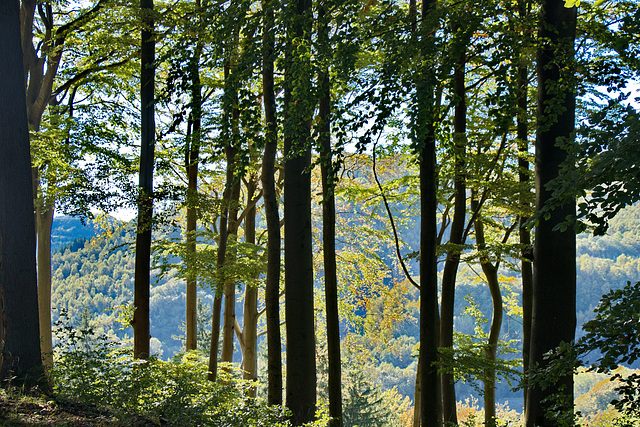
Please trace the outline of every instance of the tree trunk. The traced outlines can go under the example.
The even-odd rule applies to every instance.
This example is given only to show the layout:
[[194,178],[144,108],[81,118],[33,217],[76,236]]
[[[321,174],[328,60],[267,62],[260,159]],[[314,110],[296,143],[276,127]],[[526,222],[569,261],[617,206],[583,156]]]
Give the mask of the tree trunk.
[[[323,217],[322,228],[326,311],[328,359],[328,387],[330,427],[339,427],[343,425],[342,416],[341,360],[340,343],[340,325],[338,307],[337,271],[336,262],[335,227],[335,200],[334,193],[337,177],[334,169],[331,142],[331,89],[328,68],[323,68],[319,73],[318,77],[320,133],[318,138],[322,181],[322,213]],[[325,62],[330,57],[329,30],[325,8],[321,6],[318,13],[318,41],[320,48],[326,50]]]
[[141,142],[139,177],[138,218],[136,241],[135,270],[134,279],[134,315],[131,323],[134,331],[134,358],[148,358],[150,337],[149,316],[150,268],[153,215],[153,182],[155,131],[154,109],[155,49],[153,7],[153,0],[141,0],[141,9],[143,24],[141,48]]
[[[229,147],[227,158],[227,166],[230,171],[226,177],[232,181],[226,183],[231,186],[230,198],[222,203],[228,203],[227,245],[226,254],[224,261],[225,266],[234,264],[237,256],[235,246],[236,246],[239,223],[238,219],[240,188],[240,181],[235,178],[237,149]],[[232,362],[233,358],[235,326],[236,321],[235,306],[236,285],[233,278],[223,274],[225,308],[223,326],[223,335],[221,359],[222,362]],[[233,245],[230,251],[229,249],[228,239],[232,239]],[[234,108],[234,115],[237,114],[237,108]]]
[[[194,271],[194,259],[196,252],[196,242],[198,199],[198,171],[201,134],[202,99],[199,64],[202,46],[199,40],[196,44],[196,51],[190,65],[192,85],[191,102],[191,113],[190,122],[192,131],[191,136],[187,136],[187,145],[185,161],[185,167],[188,181],[186,223],[186,249],[187,253],[186,262],[188,274],[186,284],[186,341],[185,346],[187,351],[197,349],[197,280]],[[196,0],[196,6],[200,8],[200,0]]]
[[[568,156],[564,146],[572,143],[575,118],[575,79],[573,72],[574,43],[576,26],[576,8],[566,8],[563,0],[547,0],[542,3],[539,21],[537,63],[538,85],[538,113],[536,143],[536,208],[539,212],[551,197],[551,193],[545,185],[558,176],[559,169]],[[530,358],[530,368],[543,367],[549,363],[544,360],[544,354],[556,348],[563,342],[570,343],[574,338],[576,322],[576,269],[575,265],[576,253],[575,231],[570,227],[566,231],[554,230],[556,226],[575,214],[575,201],[570,200],[540,218],[536,230],[534,249],[533,295]],[[528,391],[525,421],[527,427],[557,425],[557,421],[547,414],[550,402],[542,403],[544,399],[556,393],[564,394],[567,400],[559,403],[560,409],[573,413],[573,372],[568,372],[544,390],[534,384]]]
[[53,202],[44,201],[44,205],[38,204],[36,208],[36,225],[37,241],[36,248],[38,287],[39,324],[41,343],[41,352],[45,369],[51,369],[53,365],[52,331],[51,318],[51,278],[51,237],[52,223],[54,215],[54,209]]
[[[220,294],[224,293],[226,300],[229,300],[227,286],[228,280],[224,274],[223,270],[227,261],[227,251],[229,235],[233,230],[233,223],[232,213],[234,209],[237,211],[237,197],[235,209],[231,207],[236,193],[234,182],[235,176],[235,157],[238,149],[228,144],[225,148],[227,163],[225,188],[221,208],[218,243],[217,262],[218,275],[217,284],[221,289],[216,289],[216,296],[214,300],[212,322],[212,338],[209,357],[209,373],[208,377],[211,381],[215,381],[217,377],[217,361],[220,330],[221,298]],[[224,339],[231,340],[231,350],[233,347],[233,331],[235,320],[235,296],[230,296],[234,308],[227,310],[228,303],[225,300],[225,322],[223,325],[223,350],[224,348]],[[224,333],[229,326],[227,316],[232,316],[231,320],[234,322],[230,324],[231,331]],[[224,356],[220,359],[229,361],[227,354],[227,360]]]
[[[211,339],[207,377],[209,381],[216,381],[217,379],[218,357],[220,330],[221,309],[222,297],[218,294],[218,290],[216,290],[216,294],[214,298],[212,313],[212,324]],[[219,254],[220,249],[218,249]]]
[[[436,152],[436,133],[437,107],[436,92],[428,73],[434,73],[425,62],[422,76],[417,83],[417,129],[416,134],[419,150],[419,165],[421,206],[420,261],[420,353],[419,358],[420,404],[420,424],[424,427],[438,427],[442,425],[440,383],[436,368],[438,357],[438,302],[437,257],[436,247],[437,237],[437,179]],[[421,55],[425,60],[435,56],[434,36],[437,20],[433,19],[437,0],[422,1],[422,17],[420,31]]]
[[309,51],[311,42],[312,22],[310,14],[312,5],[310,0],[297,0],[286,6],[291,8],[291,17],[287,23],[287,38],[284,68],[284,110],[285,114],[284,141],[285,164],[284,169],[284,223],[285,289],[285,312],[287,336],[287,369],[286,402],[292,414],[292,423],[297,426],[314,420],[316,405],[316,383],[313,276],[311,205],[311,176],[309,171],[311,160],[310,130],[314,107],[314,102],[311,90],[311,71]]
[[[453,247],[448,250],[443,271],[440,332],[440,347],[453,348],[454,305],[455,301],[455,285],[462,247],[465,242],[464,234],[466,214],[466,189],[465,178],[466,162],[465,158],[466,144],[466,130],[465,53],[461,52],[461,57],[454,70],[454,84],[457,101],[455,106],[454,129],[454,209],[449,242]],[[442,380],[443,418],[445,423],[457,424],[457,414],[454,375],[449,373],[443,373]]]
[[[497,352],[500,330],[502,325],[503,313],[502,297],[498,277],[498,271],[499,261],[495,265],[491,264],[488,255],[481,255],[480,258],[481,267],[485,276],[490,291],[492,303],[492,316],[489,335],[485,353],[487,359],[491,365],[495,364],[497,356]],[[485,370],[485,375],[483,380],[484,390],[483,396],[485,417],[484,418],[484,425],[488,427],[492,427],[496,425],[495,389],[496,377],[495,368],[490,367]],[[477,218],[474,223],[476,242],[479,253],[486,251],[486,242],[484,232],[484,225],[478,213]],[[472,196],[471,207],[475,213],[478,209],[478,203]]]
[[[520,209],[519,242],[521,246],[521,269],[522,291],[523,321],[523,373],[526,378],[529,364],[531,333],[532,301],[532,290],[533,282],[531,236],[527,225],[528,217],[525,213],[530,209],[529,198],[529,184],[530,180],[529,169],[529,163],[526,158],[529,150],[528,135],[529,130],[528,121],[528,71],[527,60],[520,51],[516,59],[517,67],[517,102],[518,106],[517,121],[517,135],[519,155],[518,163],[520,190]],[[526,19],[529,13],[527,2],[520,0],[518,4],[518,15],[522,20]],[[524,387],[524,401],[526,406],[527,387]],[[526,29],[521,34],[525,37]]]
[[8,379],[14,385],[35,383],[41,379],[42,373],[38,319],[38,303],[35,260],[34,255],[36,251],[29,138],[25,96],[24,76],[20,32],[19,2],[5,1],[0,4],[0,59],[0,74],[3,78],[0,82],[0,185],[0,227],[0,380],[3,386]]
[[265,148],[262,166],[262,180],[265,211],[265,219],[267,227],[267,265],[265,291],[265,303],[267,334],[267,367],[268,383],[267,402],[271,405],[282,405],[282,369],[279,298],[280,292],[280,274],[281,250],[280,223],[275,183],[275,159],[277,151],[277,137],[276,106],[274,86],[274,52],[275,51],[273,0],[265,0],[262,5],[265,10],[263,37],[263,95],[265,115]]
[[[258,372],[257,369],[257,332],[258,310],[258,287],[247,284],[245,290],[243,313],[243,324],[242,335],[244,344],[243,351],[243,379],[256,381]],[[255,244],[256,240],[256,212],[255,203],[249,207],[244,222],[244,232],[245,242]],[[254,198],[257,187],[257,176],[252,173],[247,182],[247,203],[250,204]],[[256,397],[256,390],[253,386],[249,391],[249,396]]]

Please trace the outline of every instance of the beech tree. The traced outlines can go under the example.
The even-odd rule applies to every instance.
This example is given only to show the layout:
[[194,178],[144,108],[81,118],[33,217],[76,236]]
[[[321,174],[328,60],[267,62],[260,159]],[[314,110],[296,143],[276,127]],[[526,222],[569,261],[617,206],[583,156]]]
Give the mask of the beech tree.
[[139,179],[138,214],[136,236],[135,276],[134,285],[134,314],[131,323],[134,330],[134,357],[139,358],[148,358],[150,350],[149,307],[151,248],[153,221],[153,182],[155,135],[155,108],[154,104],[155,80],[155,43],[153,9],[153,0],[141,0],[140,4],[143,24],[141,39],[141,78],[140,82],[141,106],[141,138]]
[[[572,142],[575,118],[574,42],[576,30],[576,7],[567,8],[563,0],[547,0],[542,3],[539,20],[536,70],[538,78],[538,102],[536,144],[536,210],[540,211],[552,196],[547,184],[557,177],[561,166],[567,158],[567,152]],[[539,369],[549,364],[544,355],[564,343],[571,343],[574,338],[576,322],[576,252],[575,233],[572,227],[557,227],[569,217],[575,216],[575,200],[567,200],[562,204],[540,216],[536,229],[534,248],[533,297],[529,369]],[[558,425],[550,411],[564,410],[573,413],[573,374],[569,372],[545,388],[538,384],[529,387],[525,411],[526,427]]]
[[301,425],[314,419],[316,402],[316,381],[313,280],[311,205],[311,177],[309,169],[311,164],[311,148],[310,133],[314,102],[311,90],[311,77],[310,50],[312,27],[311,8],[313,3],[309,0],[298,0],[287,5],[289,18],[286,23],[286,44],[284,68],[284,206],[285,308],[287,342],[286,349],[287,366],[286,395],[287,406],[291,411],[293,425]]
[[29,151],[29,136],[25,95],[24,76],[20,35],[20,17],[18,3],[14,1],[5,1],[0,4],[0,63],[0,204],[0,281],[0,380],[3,386],[9,383],[34,382],[40,379],[42,373],[35,258],[35,227],[34,223],[31,166]]
[[436,7],[436,0],[422,1],[421,14],[421,22],[419,34],[420,46],[420,54],[424,62],[419,72],[416,84],[417,93],[416,108],[416,151],[419,155],[420,193],[420,326],[419,383],[420,395],[419,410],[421,427],[438,427],[442,425],[442,416],[438,375],[435,366],[438,360],[437,352],[439,315],[438,308],[437,257],[437,189],[438,175],[436,163],[436,134],[438,115],[437,106],[439,102],[433,74],[434,56],[436,44],[434,37],[435,30],[438,26]]
[[269,404],[276,405],[282,403],[282,367],[280,321],[280,291],[281,237],[275,177],[275,163],[278,146],[276,114],[277,110],[274,86],[274,68],[275,40],[273,0],[263,1],[264,16],[263,22],[262,57],[263,89],[263,101],[265,113],[265,143],[261,179],[264,195],[265,217],[267,229],[267,267],[265,283],[265,304],[267,335],[267,367],[268,385],[267,400]]

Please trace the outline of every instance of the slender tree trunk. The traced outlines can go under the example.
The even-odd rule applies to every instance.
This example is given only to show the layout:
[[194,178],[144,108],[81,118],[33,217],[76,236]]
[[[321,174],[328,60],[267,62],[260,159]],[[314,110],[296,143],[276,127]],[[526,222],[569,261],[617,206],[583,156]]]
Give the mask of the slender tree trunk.
[[[340,323],[339,318],[335,236],[335,202],[334,191],[337,178],[334,169],[331,142],[331,90],[328,66],[320,71],[318,79],[320,99],[319,104],[320,134],[318,138],[320,147],[322,186],[323,190],[322,210],[323,216],[322,229],[327,332],[328,360],[328,387],[330,427],[339,427],[343,425],[342,416],[341,360],[340,343]],[[318,42],[321,48],[330,51],[328,18],[324,6],[320,6],[318,14]],[[331,55],[327,54],[324,59],[328,60]]]
[[23,55],[21,47],[19,4],[13,1],[0,2],[0,77],[0,145],[0,232],[0,380],[4,386],[6,380],[12,379],[11,384],[30,383],[40,380],[42,373],[38,320],[38,303],[35,258],[35,226],[34,222],[31,167],[23,65]]
[[[533,295],[532,293],[533,281],[531,235],[526,224],[529,218],[525,213],[530,209],[528,193],[530,180],[529,163],[526,158],[529,150],[528,134],[529,130],[528,121],[528,70],[527,61],[520,50],[516,59],[517,67],[517,102],[518,106],[517,123],[517,135],[519,155],[518,163],[519,181],[521,187],[520,200],[520,206],[521,212],[519,230],[519,242],[521,246],[521,269],[522,291],[523,321],[523,373],[526,377],[529,365]],[[523,21],[527,19],[529,12],[526,1],[520,0],[518,4],[518,15]],[[524,387],[524,406],[526,407],[527,388]],[[523,31],[522,37],[526,36],[526,27]]]
[[[551,197],[551,191],[546,188],[547,183],[558,176],[559,169],[568,156],[564,145],[572,143],[575,118],[575,78],[573,74],[574,43],[576,27],[576,8],[566,8],[563,0],[547,0],[542,3],[539,22],[537,62],[538,86],[538,113],[536,143],[536,210],[542,209]],[[547,366],[544,355],[564,342],[569,343],[574,339],[576,320],[576,271],[575,260],[576,254],[575,231],[569,227],[566,231],[554,230],[556,226],[575,214],[575,201],[569,200],[540,218],[536,230],[534,249],[533,295],[530,358],[530,368]],[[547,415],[551,402],[542,403],[544,399],[559,392],[566,396],[566,401],[559,403],[559,409],[573,412],[573,372],[569,372],[555,383],[544,389],[533,384],[528,390],[525,422],[527,427],[539,426],[544,427],[557,425],[557,421]]]
[[276,106],[274,86],[274,54],[275,50],[273,0],[265,0],[262,5],[265,11],[263,37],[263,93],[265,116],[265,148],[262,166],[262,180],[267,231],[267,265],[265,291],[265,304],[267,331],[267,369],[268,383],[267,402],[271,405],[282,405],[282,369],[279,298],[280,292],[280,255],[281,249],[280,224],[275,183],[275,159],[277,151],[277,137]]
[[[466,188],[465,179],[466,161],[465,157],[466,143],[466,124],[465,53],[461,52],[461,57],[454,70],[454,84],[457,101],[455,108],[454,127],[454,209],[449,242],[454,247],[448,250],[443,272],[442,285],[440,336],[440,347],[453,348],[454,305],[455,301],[455,285],[462,247],[465,241],[464,233],[466,214]],[[457,424],[457,414],[454,375],[449,373],[443,373],[442,380],[443,417],[445,423]]]
[[[218,295],[218,290],[216,290],[216,294],[214,298],[212,312],[212,325],[210,351],[207,377],[209,381],[216,381],[217,379],[218,357],[220,330],[221,309],[222,299],[221,295]],[[219,237],[219,241],[220,243],[221,235]],[[226,231],[226,224],[225,226],[225,233]],[[219,254],[220,249],[218,249]],[[226,239],[225,244],[226,246]]]
[[140,0],[143,24],[141,50],[141,143],[139,179],[138,218],[136,241],[135,269],[134,280],[134,313],[132,323],[134,334],[134,358],[147,358],[149,354],[150,331],[149,323],[150,266],[153,214],[153,182],[155,131],[154,109],[155,51],[153,7],[153,0]]
[[292,423],[297,426],[311,421],[315,418],[316,400],[316,384],[314,310],[311,207],[311,177],[310,173],[311,155],[310,126],[314,108],[314,102],[311,90],[311,76],[310,55],[305,54],[310,50],[312,26],[311,12],[312,0],[297,0],[286,6],[291,8],[291,17],[287,23],[287,38],[284,71],[284,110],[285,114],[284,141],[285,164],[284,169],[284,223],[285,289],[285,312],[287,336],[287,369],[286,402],[292,414]]
[[[436,154],[436,131],[437,109],[436,91],[428,73],[435,72],[425,64],[417,84],[417,130],[416,135],[419,146],[419,164],[421,207],[420,260],[420,351],[419,360],[420,404],[420,423],[422,427],[438,427],[442,425],[440,384],[436,366],[438,359],[438,295],[437,272],[437,177]],[[423,58],[430,59],[435,55],[434,31],[437,26],[435,16],[436,0],[422,1],[420,36],[420,53]]]
[[[221,308],[222,300],[220,295],[224,293],[226,298],[228,294],[227,285],[228,280],[223,272],[225,264],[227,261],[227,251],[229,235],[233,226],[229,226],[233,221],[232,214],[233,210],[238,208],[231,208],[236,192],[234,183],[235,175],[235,159],[238,149],[231,145],[227,145],[225,148],[227,164],[225,188],[223,195],[221,210],[219,230],[217,259],[218,279],[218,286],[222,288],[216,290],[216,296],[214,300],[212,322],[212,338],[209,357],[209,372],[208,377],[210,381],[215,381],[217,377],[217,358],[219,345]],[[233,331],[234,323],[231,323],[231,332],[223,333],[223,341],[225,336],[231,339],[231,348],[233,348]],[[231,297],[234,303],[233,312],[233,319],[235,323],[235,297]],[[226,313],[227,307],[227,303],[225,300],[225,317],[232,312]],[[225,323],[224,327],[229,327]],[[226,359],[222,357],[223,362]]]
[[[236,246],[239,223],[238,219],[240,188],[240,181],[235,178],[237,148],[231,148],[227,155],[227,167],[231,169],[231,175],[227,175],[227,179],[231,176],[232,181],[227,183],[232,186],[231,188],[230,199],[225,203],[229,203],[228,210],[227,240],[232,239],[233,245],[230,251],[227,241],[226,256],[224,260],[224,265],[233,265],[236,260]],[[223,335],[221,361],[226,362],[232,362],[233,358],[235,326],[236,321],[235,306],[236,285],[234,279],[226,276],[224,276],[224,296],[225,306],[223,328]]]
[[[490,364],[495,364],[497,357],[497,352],[500,330],[502,326],[503,312],[502,297],[498,277],[498,268],[499,264],[492,265],[487,255],[481,255],[480,258],[481,267],[485,276],[490,291],[492,303],[492,316],[488,340],[485,349],[485,354],[487,359]],[[483,399],[485,416],[484,421],[484,426],[491,427],[496,425],[495,391],[496,375],[495,368],[490,367],[485,370],[485,378],[483,379],[484,391]],[[474,223],[476,243],[479,252],[483,253],[487,249],[482,219],[478,216]],[[478,209],[478,202],[472,197],[471,204],[471,208],[475,213]]]
[[41,352],[45,369],[51,369],[53,365],[52,331],[51,318],[51,234],[54,211],[53,202],[46,202],[45,200],[44,205],[38,204],[36,208],[36,226],[37,240],[36,250],[38,286],[39,324],[41,344]]
[[[257,333],[258,311],[258,287],[246,284],[243,312],[243,326],[242,333],[244,345],[243,356],[243,378],[249,380],[257,381]],[[245,242],[255,244],[256,242],[256,212],[255,203],[249,207],[244,222],[244,234]],[[247,182],[247,203],[250,204],[254,197],[257,189],[258,177],[253,173]],[[251,388],[248,394],[252,397],[256,397],[256,388]]]
[[[186,284],[186,341],[185,346],[187,351],[197,349],[197,281],[194,271],[194,259],[196,252],[196,241],[198,198],[198,170],[201,135],[201,128],[202,102],[199,63],[202,46],[199,40],[196,44],[196,51],[192,59],[190,67],[192,85],[191,102],[191,113],[190,122],[192,130],[191,137],[187,136],[187,147],[185,161],[185,165],[188,183],[187,196],[186,229],[186,248],[187,254],[186,261],[188,273]],[[196,7],[200,7],[200,0],[196,0]]]

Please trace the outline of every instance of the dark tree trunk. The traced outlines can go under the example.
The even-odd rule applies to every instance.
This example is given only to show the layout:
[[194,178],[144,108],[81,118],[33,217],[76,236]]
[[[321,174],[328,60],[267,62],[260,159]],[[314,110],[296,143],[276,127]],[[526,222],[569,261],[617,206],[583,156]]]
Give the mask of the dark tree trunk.
[[273,1],[262,1],[265,12],[263,36],[263,92],[265,116],[265,148],[262,166],[262,180],[266,222],[268,235],[267,239],[267,265],[265,291],[265,304],[267,331],[267,363],[268,387],[267,400],[269,405],[277,405],[282,404],[282,369],[279,298],[281,236],[280,235],[280,223],[275,182],[275,159],[277,151],[277,137],[276,106],[274,86],[274,50],[275,42],[273,28],[274,24]]
[[[436,92],[432,82],[426,74],[417,81],[417,129],[416,136],[418,144],[421,206],[420,262],[420,354],[418,367],[420,387],[420,424],[424,427],[438,427],[442,425],[440,390],[440,383],[436,368],[438,357],[438,295],[437,272],[437,198],[436,133],[437,107]],[[434,30],[437,24],[433,17],[437,0],[422,1],[422,16],[420,32],[421,54],[423,58],[430,58],[435,55]],[[430,73],[434,70],[423,70]]]
[[311,9],[311,0],[296,0],[290,4],[291,17],[287,23],[287,38],[284,69],[284,110],[285,114],[284,139],[285,164],[284,169],[284,223],[285,289],[285,312],[287,336],[286,344],[287,366],[286,403],[292,414],[292,425],[300,425],[314,420],[316,405],[316,383],[313,278],[311,206],[311,177],[310,173],[311,151],[310,130],[314,104],[311,88],[311,69],[309,55],[303,54],[310,49],[312,28]]
[[153,179],[155,135],[154,103],[155,57],[155,42],[153,32],[154,25],[153,12],[153,0],[141,0],[141,11],[143,23],[141,50],[141,142],[139,178],[138,219],[136,241],[135,270],[134,281],[134,313],[132,323],[134,334],[134,358],[147,358],[149,354],[149,344],[150,340],[149,319],[150,266],[153,214]]
[[35,231],[30,153],[23,66],[20,33],[19,3],[14,1],[2,1],[0,6],[0,74],[2,78],[0,82],[0,319],[0,379],[3,387],[10,378],[13,385],[24,383],[28,384],[40,380],[43,372],[40,348],[40,335],[38,323],[38,303],[35,258]]
[[[217,379],[218,354],[220,330],[220,320],[222,299],[220,294],[224,293],[226,299],[228,300],[227,279],[223,273],[223,269],[227,261],[227,251],[229,234],[237,230],[237,225],[232,224],[234,223],[233,211],[237,211],[237,197],[233,197],[240,192],[235,190],[238,184],[234,184],[235,176],[235,160],[238,149],[228,144],[225,150],[227,163],[225,188],[221,207],[218,242],[217,261],[217,286],[221,288],[216,290],[216,296],[214,300],[212,322],[212,338],[209,357],[209,372],[208,376],[209,380],[214,381]],[[234,324],[231,322],[231,332],[223,335],[223,341],[225,337],[233,339],[233,330]],[[225,300],[225,318],[232,313],[227,311],[228,304]],[[232,312],[235,320],[235,305]],[[233,200],[235,200],[236,206],[232,208]],[[231,298],[235,304],[235,298]],[[225,321],[224,326],[227,326]]]
[[[341,359],[340,344],[340,325],[338,307],[338,298],[335,238],[335,202],[334,191],[337,177],[334,169],[331,142],[331,90],[328,69],[320,70],[318,81],[320,98],[319,103],[320,133],[318,138],[320,147],[322,186],[323,190],[322,212],[323,216],[322,229],[327,332],[328,360],[328,387],[330,427],[339,427],[343,425],[342,418]],[[323,5],[318,11],[318,41],[320,48],[329,51],[329,27],[325,10]]]
[[[187,256],[186,261],[188,273],[186,284],[186,340],[185,347],[187,351],[197,349],[197,282],[194,267],[194,259],[196,252],[196,241],[198,198],[198,170],[201,135],[201,113],[202,103],[199,61],[202,47],[199,41],[196,45],[196,52],[190,66],[192,86],[191,101],[191,114],[190,121],[192,132],[187,138],[187,147],[185,161],[185,166],[188,183],[186,206],[187,204],[186,221],[186,246]],[[201,1],[197,0],[198,8]]]
[[[466,179],[465,175],[466,165],[465,155],[466,147],[466,126],[465,59],[465,53],[461,52],[461,57],[454,68],[454,84],[457,101],[455,106],[454,129],[454,209],[449,242],[453,247],[448,250],[443,272],[442,287],[440,334],[440,347],[453,348],[453,337],[455,294],[455,285],[462,248],[465,241],[464,233],[466,218]],[[457,416],[455,386],[453,374],[443,373],[442,380],[443,418],[445,423],[457,424]]]
[[[527,61],[522,52],[518,51],[516,59],[517,69],[517,103],[518,107],[517,120],[517,133],[519,156],[518,162],[519,180],[521,190],[519,203],[521,211],[519,229],[519,242],[521,246],[521,269],[522,291],[523,321],[523,375],[527,375],[529,360],[531,336],[532,294],[533,281],[531,237],[529,229],[526,225],[529,218],[525,213],[530,209],[529,196],[529,186],[530,178],[529,163],[526,158],[529,150],[528,134],[529,130],[528,122],[528,68]],[[527,2],[522,0],[518,4],[518,15],[522,21],[526,20],[529,13]],[[525,407],[527,391],[525,386],[524,393]],[[526,28],[522,31],[521,36],[526,37]]]
[[[538,86],[538,113],[536,143],[536,209],[540,211],[550,198],[552,193],[545,186],[558,175],[559,169],[568,156],[564,146],[572,142],[575,117],[575,79],[572,72],[576,23],[576,8],[566,8],[563,0],[547,0],[542,3],[539,22],[537,62]],[[549,213],[549,217],[542,216],[537,226],[534,248],[533,297],[530,357],[530,368],[543,367],[549,362],[544,360],[544,354],[556,348],[563,342],[569,343],[574,339],[576,320],[575,302],[576,282],[575,258],[576,254],[575,231],[570,227],[565,231],[553,230],[569,216],[575,215],[575,201],[569,200]],[[569,372],[554,384],[544,390],[539,386],[532,385],[528,391],[525,421],[527,427],[558,425],[556,421],[547,416],[550,403],[542,403],[544,399],[556,393],[564,393],[568,401],[560,403],[560,408],[569,411],[573,411],[573,375]]]

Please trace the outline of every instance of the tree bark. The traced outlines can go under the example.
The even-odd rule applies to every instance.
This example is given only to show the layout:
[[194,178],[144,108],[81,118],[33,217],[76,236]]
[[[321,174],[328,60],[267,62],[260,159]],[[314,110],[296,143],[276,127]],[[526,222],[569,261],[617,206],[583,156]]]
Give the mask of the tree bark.
[[[465,242],[465,237],[464,233],[466,217],[466,161],[465,157],[466,145],[466,122],[465,55],[464,50],[460,55],[460,60],[456,63],[454,71],[454,85],[457,102],[455,106],[454,129],[454,210],[449,241],[452,246],[447,252],[442,281],[441,317],[440,326],[440,347],[453,348],[454,307],[455,299],[455,285],[462,247]],[[442,380],[443,418],[445,423],[457,424],[457,414],[454,376],[450,373],[443,373]]]
[[[440,427],[442,423],[440,383],[436,367],[438,359],[438,328],[439,330],[437,267],[437,183],[438,177],[436,161],[436,136],[437,104],[435,87],[428,73],[435,72],[425,64],[421,70],[422,74],[417,81],[417,127],[416,136],[418,144],[421,206],[420,261],[419,265],[420,275],[420,349],[419,360],[420,404],[420,423],[422,427]],[[434,18],[436,5],[436,0],[422,1],[420,36],[420,53],[423,58],[430,59],[435,55],[434,35],[437,22]]]
[[38,286],[39,324],[41,343],[41,352],[45,369],[51,369],[53,365],[52,331],[51,318],[51,239],[52,222],[54,215],[54,207],[52,201],[47,201],[36,205],[36,250]]
[[[481,267],[485,276],[490,291],[492,303],[492,316],[488,340],[485,349],[485,355],[490,364],[495,364],[497,357],[497,352],[500,330],[502,325],[503,313],[502,297],[498,277],[499,260],[494,266],[487,255],[481,255],[480,258]],[[485,370],[485,375],[483,380],[484,392],[483,398],[484,406],[484,425],[488,427],[496,426],[495,388],[496,378],[495,368],[490,367]],[[479,214],[474,222],[476,243],[479,253],[486,251],[486,243],[484,231],[484,225]],[[478,203],[472,196],[471,208],[475,213],[478,209]]]
[[[243,324],[242,335],[244,344],[243,357],[243,378],[247,380],[257,381],[257,333],[258,311],[258,287],[246,284],[243,311]],[[256,209],[254,203],[249,208],[244,220],[244,234],[245,242],[252,244],[256,244]],[[247,204],[250,204],[254,197],[257,189],[258,177],[253,173],[247,181]],[[253,386],[249,391],[249,396],[256,397],[256,390]]]
[[285,312],[287,336],[287,375],[286,398],[287,406],[292,414],[292,423],[297,426],[311,421],[315,418],[316,400],[316,381],[314,315],[311,203],[311,177],[310,173],[311,155],[310,126],[314,108],[314,102],[311,90],[311,75],[310,56],[304,53],[310,50],[312,26],[311,14],[312,0],[297,0],[290,3],[291,17],[287,23],[287,38],[284,69],[284,110],[285,114],[284,141],[285,164],[284,169],[284,245],[285,267]]
[[0,59],[0,77],[0,159],[0,222],[0,380],[4,386],[9,379],[13,385],[36,383],[42,376],[42,363],[40,349],[40,335],[38,321],[38,302],[35,259],[34,255],[36,250],[30,153],[25,93],[23,62],[20,34],[19,2],[5,1],[0,3]]
[[[227,246],[224,262],[224,266],[235,264],[236,256],[235,242],[237,241],[237,236],[239,225],[238,217],[240,189],[240,181],[236,179],[236,157],[238,150],[234,147],[228,147],[227,154],[227,165],[228,171],[227,180],[232,179],[226,183],[231,186],[230,198],[222,202],[228,204]],[[235,309],[235,303],[236,287],[234,279],[226,275],[223,275],[225,309],[224,313],[221,362],[233,362],[234,338],[236,318]],[[229,250],[228,240],[232,238],[234,243],[231,250]],[[234,106],[234,115],[237,114],[237,108]]]
[[[322,183],[322,212],[323,218],[322,227],[326,314],[327,330],[328,376],[328,387],[330,427],[341,427],[343,423],[342,416],[342,391],[340,339],[340,323],[339,318],[335,234],[335,200],[334,193],[337,177],[334,169],[331,142],[331,90],[328,65],[319,72],[318,82],[320,99],[319,104],[320,132],[318,136]],[[318,42],[321,49],[325,49],[327,54],[323,59],[327,62],[330,54],[328,18],[324,6],[320,6],[318,14]]]
[[265,303],[267,334],[267,369],[268,383],[267,402],[271,405],[282,405],[282,370],[279,297],[280,293],[280,278],[281,248],[280,223],[275,182],[275,159],[277,151],[277,139],[276,104],[274,86],[274,54],[275,46],[273,0],[264,0],[263,5],[265,12],[263,36],[263,99],[265,114],[265,148],[262,166],[262,181],[267,231],[267,265],[265,291]]
[[[538,86],[538,113],[536,143],[536,209],[540,212],[552,195],[545,185],[558,176],[559,169],[568,156],[565,146],[572,143],[575,118],[575,78],[573,74],[574,43],[576,27],[576,8],[566,8],[563,0],[545,0],[542,4],[539,20],[537,62]],[[570,343],[574,338],[576,322],[575,298],[576,286],[576,252],[575,231],[570,227],[564,231],[553,229],[575,213],[575,201],[569,200],[540,218],[537,226],[534,248],[533,297],[530,357],[529,369],[545,367],[549,361],[544,361],[544,354],[556,348],[563,342]],[[568,372],[553,384],[543,390],[540,386],[533,385],[528,390],[525,423],[527,427],[557,425],[557,421],[547,414],[550,403],[542,403],[543,399],[557,393],[565,394],[567,400],[559,403],[561,409],[573,413],[573,372]]]
[[[187,351],[197,349],[197,282],[195,273],[193,273],[196,250],[196,242],[198,199],[198,173],[201,132],[202,103],[200,73],[199,66],[202,45],[199,40],[196,44],[194,56],[191,61],[190,68],[192,85],[191,102],[191,113],[190,122],[192,131],[190,137],[187,135],[187,147],[185,161],[185,167],[188,181],[186,223],[186,248],[187,254],[186,261],[188,274],[186,284],[186,338],[185,347]],[[196,0],[196,8],[201,7],[200,0]]]
[[143,25],[141,47],[141,142],[139,178],[138,217],[136,240],[135,270],[134,279],[134,315],[131,323],[134,331],[134,358],[148,358],[150,337],[149,318],[150,266],[153,214],[153,179],[155,136],[154,101],[155,59],[155,51],[153,7],[153,0],[140,0]]
[[[528,134],[529,130],[528,121],[528,66],[523,54],[519,49],[516,57],[517,71],[517,99],[518,111],[516,119],[517,123],[517,135],[519,156],[518,163],[518,174],[521,190],[519,203],[521,211],[519,229],[519,242],[521,246],[521,270],[522,292],[523,320],[523,373],[526,378],[528,370],[531,338],[532,297],[533,278],[531,237],[529,229],[526,225],[529,219],[525,213],[530,209],[529,198],[529,184],[530,180],[529,163],[526,158],[529,150]],[[529,13],[527,2],[522,0],[518,4],[518,15],[522,21],[526,19]],[[524,406],[526,407],[527,388],[524,387]],[[526,27],[522,32],[521,36],[526,37]]]

